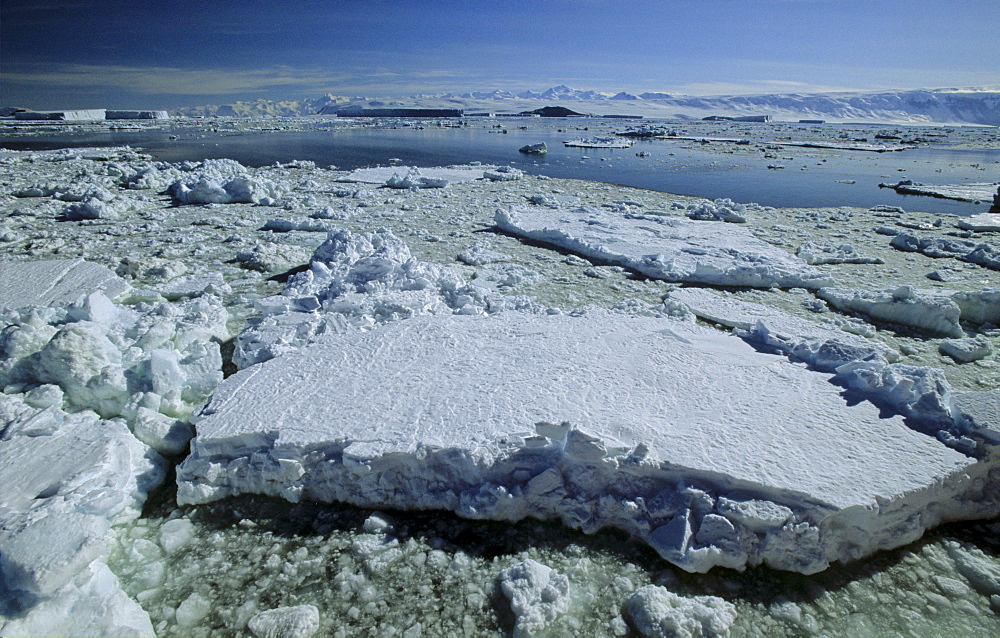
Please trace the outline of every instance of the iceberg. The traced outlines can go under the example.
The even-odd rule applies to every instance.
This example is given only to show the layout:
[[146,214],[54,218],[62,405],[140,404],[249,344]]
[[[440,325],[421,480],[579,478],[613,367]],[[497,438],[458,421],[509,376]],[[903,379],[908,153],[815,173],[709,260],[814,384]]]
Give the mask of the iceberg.
[[513,207],[495,212],[495,222],[501,230],[563,248],[583,256],[608,261],[639,272],[649,277],[671,281],[742,287],[789,287],[818,288],[835,285],[833,278],[785,251],[759,240],[748,231],[724,222],[701,221],[650,215],[619,214],[583,206],[573,209],[553,209],[533,207]]
[[468,518],[516,521],[529,517],[554,519],[589,533],[613,525],[643,539],[667,560],[691,572],[703,572],[717,565],[739,569],[757,564],[806,573],[915,540],[929,527],[944,521],[996,514],[996,499],[979,489],[990,467],[910,428],[899,414],[883,413],[873,403],[847,400],[831,375],[808,370],[782,356],[763,353],[736,337],[684,322],[590,311],[578,316],[508,312],[487,316],[418,316],[321,340],[243,370],[224,381],[194,419],[198,433],[177,473],[178,503],[195,505],[246,492],[380,508],[449,510]]

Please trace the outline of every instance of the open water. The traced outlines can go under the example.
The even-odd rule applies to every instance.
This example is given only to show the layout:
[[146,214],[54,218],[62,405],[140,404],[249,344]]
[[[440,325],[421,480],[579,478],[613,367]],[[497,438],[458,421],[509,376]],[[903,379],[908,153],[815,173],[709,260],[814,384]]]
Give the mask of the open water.
[[[30,136],[7,132],[0,137],[0,146],[15,149],[47,149],[74,146],[130,145],[144,150],[159,160],[172,161],[230,158],[249,166],[262,166],[299,159],[345,170],[380,165],[427,167],[475,162],[513,166],[533,174],[598,181],[712,199],[726,197],[738,202],[782,207],[897,206],[905,210],[969,216],[986,210],[989,205],[902,194],[878,185],[906,179],[929,184],[953,184],[1000,181],[1000,148],[968,149],[946,148],[947,136],[935,131],[933,143],[914,149],[881,153],[866,151],[785,147],[760,148],[772,142],[804,136],[835,141],[839,131],[872,139],[880,127],[860,125],[827,125],[821,129],[793,125],[689,123],[680,126],[682,136],[738,136],[751,140],[751,145],[672,139],[640,140],[630,149],[566,148],[563,141],[613,133],[626,125],[586,119],[533,120],[522,118],[472,120],[461,126],[449,123],[379,124],[297,118],[295,130],[262,130],[243,123],[232,129],[205,121],[203,126],[175,123],[135,130],[89,129],[78,133]],[[519,147],[544,141],[550,152],[542,156],[521,154]],[[913,127],[903,133],[911,136],[933,129]]]

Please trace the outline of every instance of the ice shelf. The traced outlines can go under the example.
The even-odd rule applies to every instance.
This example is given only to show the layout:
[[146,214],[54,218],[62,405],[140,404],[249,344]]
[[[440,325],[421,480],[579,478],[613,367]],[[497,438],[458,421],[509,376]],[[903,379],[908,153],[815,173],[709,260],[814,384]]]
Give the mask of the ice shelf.
[[760,564],[807,573],[824,570],[831,561],[852,559],[910,542],[939,521],[996,514],[996,502],[978,491],[989,466],[949,448],[866,401],[851,400],[828,374],[810,371],[782,356],[761,353],[737,337],[685,322],[591,311],[579,316],[507,312],[485,317],[455,315],[414,317],[369,331],[340,334],[243,370],[226,380],[196,417],[197,435],[177,474],[179,503],[192,505],[246,492],[374,507],[450,510],[465,517],[516,521],[531,516],[555,519],[588,532],[615,525],[643,539],[666,559],[689,571]]
[[129,284],[106,267],[77,258],[66,260],[51,260],[27,262],[0,262],[0,311],[31,306],[48,306],[72,303],[92,292],[100,291],[112,299],[131,288]]
[[573,209],[555,209],[536,207],[514,207],[496,212],[495,221],[500,229],[527,238],[561,247],[584,256],[616,263],[657,279],[715,285],[756,287],[793,287],[816,288],[835,285],[833,278],[795,256],[755,238],[749,231],[724,222],[701,221],[652,215],[625,215],[584,206]]

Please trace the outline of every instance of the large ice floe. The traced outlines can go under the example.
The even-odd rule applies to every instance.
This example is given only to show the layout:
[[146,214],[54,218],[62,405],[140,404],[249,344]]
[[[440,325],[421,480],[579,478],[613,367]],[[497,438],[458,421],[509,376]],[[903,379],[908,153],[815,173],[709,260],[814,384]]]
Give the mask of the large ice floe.
[[[309,270],[291,279],[282,295],[261,301],[265,317],[242,336],[245,368],[222,383],[193,418],[198,429],[189,455],[178,469],[178,502],[192,505],[244,493],[402,509],[445,509],[465,517],[514,521],[529,517],[555,519],[589,533],[613,525],[642,538],[665,559],[689,571],[760,564],[807,573],[911,541],[941,521],[996,513],[995,499],[982,492],[988,466],[917,430],[907,420],[941,419],[933,426],[949,433],[948,387],[917,383],[904,371],[890,370],[891,349],[858,347],[845,332],[813,358],[847,366],[841,378],[800,366],[783,355],[767,354],[741,338],[670,317],[669,303],[659,316],[636,316],[593,309],[564,314],[513,298],[480,296],[451,271],[414,260],[390,232],[364,236],[335,232],[316,252]],[[843,384],[878,402],[896,396],[900,408],[888,411],[845,394]],[[832,338],[819,328],[801,342],[830,343]],[[787,351],[801,354],[811,348],[791,345]]]
[[573,209],[555,209],[539,207],[514,207],[496,212],[495,222],[501,230],[563,248],[587,257],[609,261],[637,271],[649,277],[671,281],[730,286],[819,288],[836,284],[830,276],[807,264],[801,259],[756,238],[748,231],[724,222],[702,221],[652,215],[621,214],[584,206]]

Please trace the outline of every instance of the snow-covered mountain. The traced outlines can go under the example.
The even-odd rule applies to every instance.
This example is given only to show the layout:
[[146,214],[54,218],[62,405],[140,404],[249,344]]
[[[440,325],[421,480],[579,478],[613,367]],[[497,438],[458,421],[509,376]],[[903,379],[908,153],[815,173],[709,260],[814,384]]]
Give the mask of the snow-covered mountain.
[[324,108],[352,105],[376,107],[431,108],[463,108],[469,111],[514,112],[571,102],[574,110],[600,115],[617,114],[686,119],[717,115],[768,115],[777,120],[822,119],[831,121],[897,123],[946,123],[1000,126],[1000,86],[960,89],[939,89],[854,93],[788,94],[695,97],[653,92],[635,94],[623,92],[614,93],[575,89],[562,85],[538,92],[531,90],[515,93],[504,90],[418,95],[399,98],[346,97],[330,95],[299,101],[258,101],[177,109],[172,114],[183,116],[241,116],[245,117],[306,115],[317,113]]

